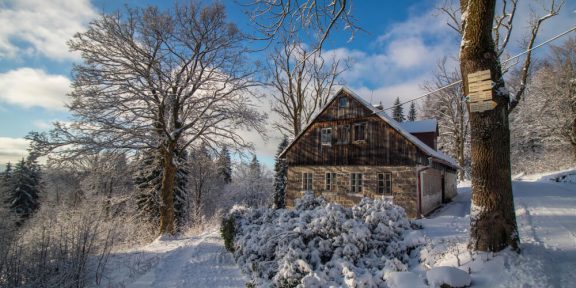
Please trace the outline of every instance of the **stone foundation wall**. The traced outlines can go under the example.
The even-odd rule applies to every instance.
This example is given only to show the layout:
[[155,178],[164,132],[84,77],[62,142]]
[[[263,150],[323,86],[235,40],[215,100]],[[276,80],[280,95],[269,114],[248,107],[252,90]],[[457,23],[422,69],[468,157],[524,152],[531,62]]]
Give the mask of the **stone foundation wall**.
[[[295,199],[300,198],[304,192],[302,186],[302,173],[313,173],[312,180],[312,190],[316,196],[322,196],[328,200],[334,202],[347,206],[352,206],[359,202],[362,197],[379,198],[384,196],[378,193],[378,173],[391,173],[392,179],[392,194],[383,197],[391,197],[394,203],[400,206],[404,207],[408,216],[412,218],[417,217],[417,181],[416,168],[408,166],[292,166],[288,168],[288,182],[286,192],[286,202],[288,207],[293,207]],[[361,193],[351,193],[350,173],[363,173],[363,185]],[[325,173],[336,173],[336,184],[331,191],[326,190],[325,183]]]

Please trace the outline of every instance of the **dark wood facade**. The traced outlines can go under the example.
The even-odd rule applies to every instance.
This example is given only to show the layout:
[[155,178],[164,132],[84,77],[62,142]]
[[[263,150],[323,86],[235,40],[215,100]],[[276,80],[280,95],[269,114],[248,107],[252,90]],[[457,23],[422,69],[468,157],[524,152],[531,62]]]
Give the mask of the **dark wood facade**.
[[435,132],[422,132],[418,133],[410,133],[419,139],[421,141],[430,147],[436,150],[437,148],[436,139],[437,133]]
[[[426,156],[412,143],[363,104],[345,93],[341,93],[328,106],[292,145],[285,155],[288,165],[375,165],[386,166],[397,165],[412,166],[427,163]],[[329,144],[322,143],[322,128],[331,128],[331,139]],[[358,125],[365,125],[364,136],[357,136],[358,129],[354,127]],[[339,98],[346,97],[349,103],[348,107],[340,107]],[[354,140],[360,138],[363,140]]]
[[[353,205],[363,197],[392,199],[396,204],[404,207],[409,217],[418,217],[433,210],[444,201],[456,195],[456,165],[452,165],[435,151],[431,150],[435,143],[435,133],[410,134],[396,122],[383,115],[381,111],[373,108],[347,89],[342,89],[279,157],[286,159],[288,166],[288,180],[286,194],[287,207],[292,207],[296,199],[302,196],[304,191],[313,191],[316,196],[323,195],[326,199],[345,205]],[[382,193],[380,177],[385,174],[391,178],[389,191]],[[362,179],[361,190],[356,189],[358,176]],[[334,185],[326,185],[328,178],[335,178]]]

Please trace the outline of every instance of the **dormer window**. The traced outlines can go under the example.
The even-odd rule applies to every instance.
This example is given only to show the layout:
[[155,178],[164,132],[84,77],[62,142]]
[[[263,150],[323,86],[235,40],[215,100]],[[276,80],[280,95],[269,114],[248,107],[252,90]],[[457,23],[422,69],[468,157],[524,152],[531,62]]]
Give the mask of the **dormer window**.
[[341,108],[345,108],[349,107],[349,100],[348,98],[343,96],[339,98],[339,107]]

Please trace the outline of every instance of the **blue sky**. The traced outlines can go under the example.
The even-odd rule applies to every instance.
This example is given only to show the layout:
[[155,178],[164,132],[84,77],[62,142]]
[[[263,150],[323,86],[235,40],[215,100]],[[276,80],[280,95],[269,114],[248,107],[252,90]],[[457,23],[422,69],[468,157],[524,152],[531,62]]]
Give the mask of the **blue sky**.
[[[14,162],[25,155],[26,143],[22,138],[30,131],[48,131],[51,122],[69,118],[64,105],[67,100],[66,94],[69,90],[71,64],[82,60],[79,56],[68,52],[66,42],[76,32],[83,31],[89,22],[100,13],[113,11],[126,5],[130,6],[151,4],[163,6],[171,5],[172,1],[100,0],[0,0],[0,166],[8,161]],[[430,78],[438,61],[444,57],[457,57],[460,39],[446,24],[446,19],[433,8],[439,1],[357,1],[353,2],[353,13],[366,33],[358,33],[352,41],[348,41],[349,33],[335,29],[325,47],[326,52],[341,57],[349,57],[353,60],[351,69],[343,74],[346,85],[368,100],[374,102],[382,102],[385,106],[391,104],[396,97],[407,100],[422,94],[421,84]],[[561,14],[545,24],[539,39],[542,41],[576,24],[576,1],[568,1]],[[255,143],[257,156],[270,167],[280,137],[271,129],[268,143],[252,133],[245,136]],[[521,1],[522,5],[518,11],[515,37],[511,45],[516,47],[521,35],[526,31],[525,23],[530,13],[530,6],[538,12],[538,1]],[[238,24],[244,30],[248,29],[248,21],[237,1],[221,1],[227,8],[230,20]],[[259,109],[269,112],[269,103],[262,101]],[[264,60],[264,52],[252,56]],[[547,49],[543,49],[537,56],[545,57]]]

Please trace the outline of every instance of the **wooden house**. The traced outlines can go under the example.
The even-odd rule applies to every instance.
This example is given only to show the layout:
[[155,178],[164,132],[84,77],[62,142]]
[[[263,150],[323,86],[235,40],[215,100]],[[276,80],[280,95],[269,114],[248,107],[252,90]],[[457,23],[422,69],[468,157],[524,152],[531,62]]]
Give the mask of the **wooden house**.
[[399,123],[391,118],[379,107],[375,107],[348,89],[343,87],[336,94],[280,155],[288,164],[286,199],[287,206],[292,207],[296,198],[301,197],[305,191],[313,191],[316,196],[322,196],[328,200],[349,206],[356,204],[362,197],[381,198],[389,198],[396,204],[404,207],[409,217],[415,218],[430,212],[456,195],[457,164],[452,158],[436,150],[437,122],[433,120],[418,121],[410,123]]

